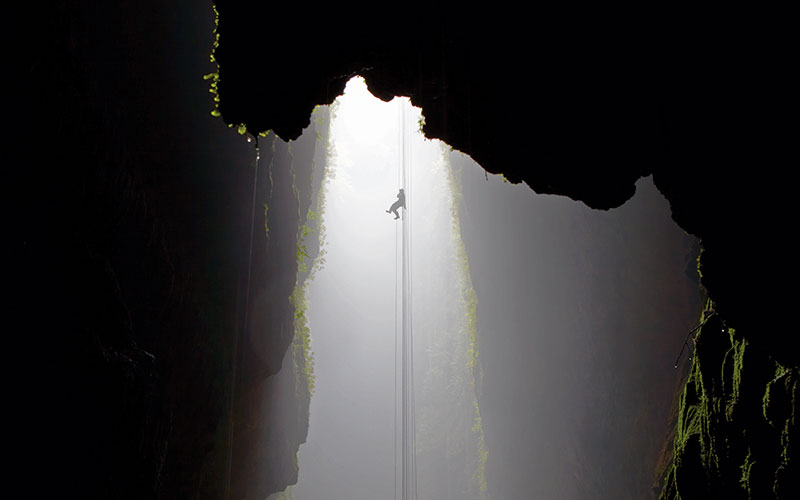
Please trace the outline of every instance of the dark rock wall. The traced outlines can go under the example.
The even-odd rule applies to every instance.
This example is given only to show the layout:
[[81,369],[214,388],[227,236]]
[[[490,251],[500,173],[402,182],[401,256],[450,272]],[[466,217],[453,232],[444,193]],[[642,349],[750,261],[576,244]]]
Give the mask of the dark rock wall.
[[[260,500],[297,482],[298,473],[296,455],[299,445],[307,439],[309,388],[298,382],[292,347],[295,331],[295,311],[289,300],[297,279],[297,250],[298,226],[303,221],[310,202],[312,176],[317,137],[314,123],[299,140],[288,144],[272,136],[258,141],[263,155],[256,192],[264,194],[257,202],[253,244],[254,254],[250,268],[247,325],[237,350],[233,446],[231,461],[231,498]],[[265,204],[267,216],[268,232],[264,227]],[[267,251],[258,256],[260,249]]]
[[669,469],[661,496],[665,500],[701,498],[752,499],[792,499],[800,496],[800,483],[794,449],[797,445],[797,406],[799,391],[796,367],[787,368],[780,365],[769,355],[724,325],[711,309],[704,312],[707,319],[696,337],[693,361],[689,379],[681,398],[672,465]]
[[[13,125],[6,199],[8,203],[13,335],[23,346],[9,351],[13,373],[23,374],[13,406],[21,409],[20,465],[35,478],[28,483],[35,496],[74,498],[224,498],[229,485],[235,492],[249,487],[253,477],[268,476],[271,489],[282,489],[297,473],[290,468],[306,430],[295,401],[294,377],[276,377],[292,337],[292,312],[288,299],[296,278],[295,249],[298,209],[289,173],[292,157],[283,141],[262,139],[259,178],[255,178],[254,146],[209,114],[212,108],[204,75],[215,70],[209,61],[214,17],[211,4],[144,2],[134,4],[54,1],[44,5],[16,6],[9,14],[15,26],[8,44],[14,76],[6,96]],[[246,457],[263,444],[246,433],[251,421],[259,422],[261,434],[279,434],[283,447],[268,447],[257,472],[236,468],[228,477],[232,435],[237,457]],[[298,177],[305,179],[312,148],[294,147]],[[270,228],[274,236],[268,243],[264,227],[264,203],[276,213]],[[239,352],[236,405],[232,413],[234,352]],[[275,171],[274,186],[269,184],[268,165]]]
[[[635,179],[653,173],[655,184],[670,202],[674,219],[684,229],[704,240],[703,283],[728,322],[746,332],[764,320],[762,312],[774,304],[763,292],[779,281],[772,272],[796,271],[782,232],[790,223],[790,199],[780,180],[790,159],[788,117],[790,113],[787,30],[775,12],[699,9],[688,12],[655,7],[623,12],[605,7],[575,11],[541,8],[522,13],[515,4],[494,3],[490,8],[475,9],[451,2],[415,2],[401,6],[363,2],[315,7],[316,24],[307,21],[302,4],[277,5],[246,1],[219,1],[221,43],[219,48],[221,112],[228,123],[245,123],[253,130],[273,130],[286,139],[298,136],[315,104],[332,102],[351,74],[363,75],[374,95],[387,100],[395,95],[409,96],[425,115],[424,132],[470,155],[490,172],[501,172],[513,182],[524,181],[536,192],[566,195],[595,208],[617,207],[633,194]],[[800,362],[788,336],[761,329],[755,340],[793,364]]]

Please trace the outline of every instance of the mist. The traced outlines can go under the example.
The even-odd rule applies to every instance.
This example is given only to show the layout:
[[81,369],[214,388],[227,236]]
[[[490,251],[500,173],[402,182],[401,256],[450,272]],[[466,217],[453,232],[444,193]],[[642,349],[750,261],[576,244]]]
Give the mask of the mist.
[[401,127],[415,131],[422,116],[403,98],[384,103],[370,95],[362,80],[354,78],[331,109],[330,140],[326,158],[323,254],[307,289],[316,389],[311,399],[309,437],[298,453],[299,482],[284,493],[298,500],[389,498],[396,489],[397,451],[397,317],[400,223],[386,212],[400,187],[399,159],[405,146],[411,152],[412,179],[407,188],[407,210],[400,211],[410,224],[416,432],[417,499],[657,498],[660,468],[665,460],[673,399],[684,371],[672,365],[686,333],[699,313],[700,301],[694,265],[698,243],[671,222],[667,204],[647,178],[637,183],[637,196],[615,211],[598,211],[562,197],[544,196],[485,172],[468,157],[418,133],[409,133],[404,146]]

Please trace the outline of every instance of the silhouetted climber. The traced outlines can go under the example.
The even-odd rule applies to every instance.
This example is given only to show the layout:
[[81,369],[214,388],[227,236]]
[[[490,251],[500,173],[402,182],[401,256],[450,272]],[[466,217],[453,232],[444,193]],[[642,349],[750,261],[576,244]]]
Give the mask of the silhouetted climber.
[[394,213],[396,219],[400,218],[397,209],[403,207],[401,208],[405,209],[405,194],[403,189],[401,188],[397,196],[398,200],[392,204],[389,210],[386,210],[387,213]]

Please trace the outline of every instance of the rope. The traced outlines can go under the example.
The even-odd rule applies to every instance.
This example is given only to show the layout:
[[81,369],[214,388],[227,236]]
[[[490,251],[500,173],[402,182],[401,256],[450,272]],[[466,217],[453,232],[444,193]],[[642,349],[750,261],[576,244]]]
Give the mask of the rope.
[[[398,430],[398,412],[402,411],[402,407],[398,408],[399,390],[399,386],[402,381],[398,379],[398,372],[402,373],[402,369],[399,365],[401,361],[400,350],[402,346],[400,342],[400,327],[398,319],[398,289],[401,283],[401,265],[399,259],[399,252],[398,247],[401,243],[402,234],[400,225],[395,223],[395,299],[394,303],[395,315],[395,336],[394,353],[395,357],[394,374],[394,429],[393,446],[394,468],[394,498],[397,500],[401,491],[398,490],[398,441],[400,441],[400,446],[403,446],[401,434]],[[398,164],[396,169],[397,175],[397,186],[402,185],[402,156],[398,154]],[[398,133],[397,140],[398,153],[402,151],[403,141],[401,133]],[[398,131],[402,131],[402,117],[398,113]],[[398,99],[399,110],[402,114],[402,102]],[[402,417],[400,420],[402,426]]]
[[395,224],[395,243],[394,247],[395,255],[395,272],[394,276],[395,280],[394,295],[394,323],[395,327],[394,332],[394,426],[393,447],[394,469],[394,498],[397,500],[398,489],[397,488],[397,437],[398,395],[398,342],[399,338],[398,317],[398,286],[399,282],[398,278],[399,270],[398,253],[399,236],[400,230],[399,225]]
[[[401,500],[417,500],[416,442],[413,340],[413,277],[412,268],[413,254],[412,223],[410,208],[413,196],[406,192],[401,227],[396,228],[395,241],[395,423],[394,455],[395,473],[394,485],[396,500],[400,494]],[[399,154],[398,183],[405,191],[408,187],[413,192],[412,180],[411,143],[407,126],[408,103],[398,99],[399,115],[398,150]],[[399,436],[401,462],[399,468],[397,463],[398,455],[397,444]],[[398,244],[401,244],[401,255],[398,260]],[[398,374],[400,379],[400,395],[398,395]],[[400,429],[398,433],[398,415],[400,415]],[[398,286],[400,282],[400,298],[398,301]],[[398,338],[398,330],[402,331],[402,337]],[[398,472],[401,478],[398,489]],[[398,307],[402,308],[398,318]],[[400,399],[400,408],[396,407]]]
[[[414,367],[413,318],[413,246],[413,218],[408,210],[412,206],[414,189],[413,182],[413,158],[412,141],[408,139],[407,144],[408,185],[410,195],[407,201],[404,215],[408,216],[408,292],[409,302],[408,313],[409,355],[409,380],[410,390],[409,413],[411,436],[410,440],[411,478],[412,498],[417,499],[416,439],[415,400]],[[405,129],[406,136],[411,134]]]
[[[410,276],[408,264],[409,260],[409,245],[410,241],[408,236],[409,224],[408,209],[409,203],[407,199],[403,211],[403,233],[404,255],[403,263],[404,281],[404,289],[403,293],[404,299],[404,356],[405,360],[404,367],[404,392],[405,396],[404,411],[404,424],[405,435],[404,444],[406,456],[405,461],[405,476],[404,485],[406,490],[404,500],[412,498],[411,482],[412,460],[411,448],[410,444],[413,438],[413,431],[410,416],[411,392],[410,376],[412,371],[412,361],[410,355],[411,350],[410,319],[409,313],[410,307],[409,280]],[[408,187],[408,154],[406,136],[406,120],[407,116],[406,107],[403,106],[403,161],[404,189]]]

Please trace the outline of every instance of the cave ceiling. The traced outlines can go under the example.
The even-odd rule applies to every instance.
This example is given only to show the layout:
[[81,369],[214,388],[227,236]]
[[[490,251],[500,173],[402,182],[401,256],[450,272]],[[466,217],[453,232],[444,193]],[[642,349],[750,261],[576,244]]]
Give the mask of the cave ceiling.
[[[784,248],[764,240],[784,233],[791,209],[776,178],[787,163],[787,99],[791,69],[785,62],[788,33],[753,12],[680,10],[656,7],[631,11],[606,7],[567,10],[499,2],[477,8],[451,2],[372,3],[329,4],[311,7],[305,4],[218,0],[218,110],[227,124],[245,125],[250,133],[272,131],[287,141],[299,137],[315,105],[332,103],[353,75],[364,77],[373,95],[384,100],[407,95],[424,113],[423,133],[473,157],[487,172],[504,174],[511,182],[524,182],[535,192],[568,196],[598,210],[616,208],[634,195],[636,179],[649,175],[669,201],[677,224],[703,241],[704,253],[701,265],[703,284],[731,325],[751,329],[764,327],[764,310],[781,301],[762,291],[774,287],[776,278],[759,263],[783,266],[793,261]],[[786,335],[762,335],[772,353],[788,349]]]

